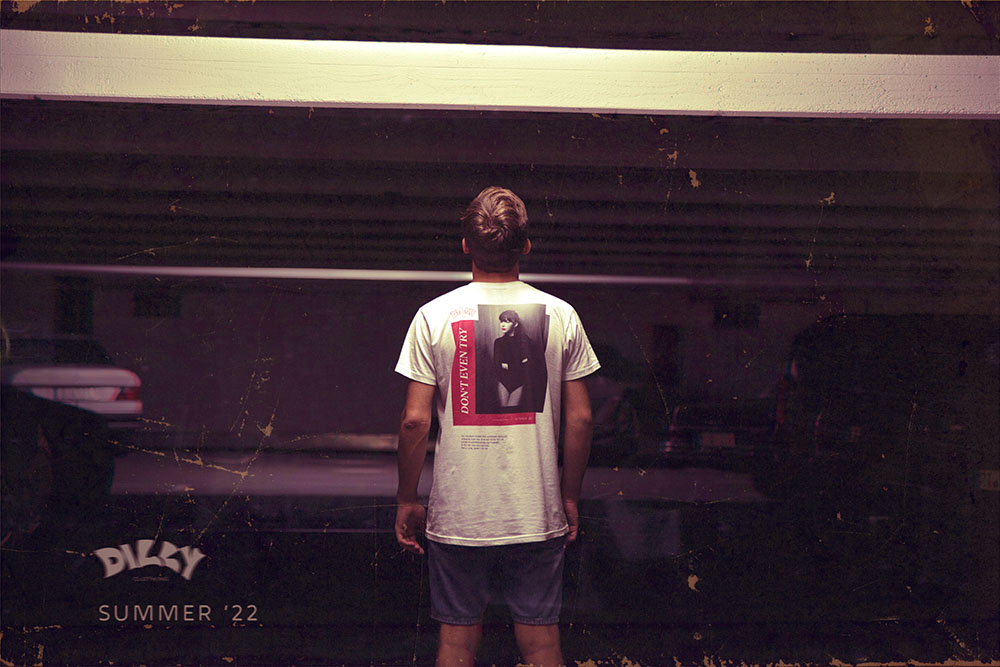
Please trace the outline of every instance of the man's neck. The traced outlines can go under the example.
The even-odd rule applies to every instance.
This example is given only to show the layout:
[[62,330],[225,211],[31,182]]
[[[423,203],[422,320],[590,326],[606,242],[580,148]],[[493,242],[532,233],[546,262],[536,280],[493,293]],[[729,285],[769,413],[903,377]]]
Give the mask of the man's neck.
[[472,269],[473,277],[473,282],[501,283],[506,282],[513,282],[519,280],[519,264],[515,264],[511,270],[503,272],[489,272],[481,270],[473,261]]

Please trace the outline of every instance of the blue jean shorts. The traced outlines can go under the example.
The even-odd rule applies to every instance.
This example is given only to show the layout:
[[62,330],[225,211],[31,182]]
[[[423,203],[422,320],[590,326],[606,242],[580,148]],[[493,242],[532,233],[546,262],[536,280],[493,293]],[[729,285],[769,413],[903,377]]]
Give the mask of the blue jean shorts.
[[475,625],[481,622],[490,598],[491,575],[510,610],[514,621],[525,625],[549,625],[558,623],[562,600],[563,570],[566,537],[562,536],[544,541],[496,546],[460,546],[427,541],[431,605],[431,617],[440,622],[453,625]]

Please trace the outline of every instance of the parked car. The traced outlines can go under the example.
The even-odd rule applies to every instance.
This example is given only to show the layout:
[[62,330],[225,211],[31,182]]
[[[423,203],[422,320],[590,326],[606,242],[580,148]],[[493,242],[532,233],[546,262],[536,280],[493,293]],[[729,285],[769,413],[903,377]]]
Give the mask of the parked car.
[[109,496],[114,473],[114,457],[120,452],[106,418],[96,413],[59,402],[40,398],[26,391],[5,385],[0,387],[0,487],[0,546],[9,547],[29,537],[41,526],[55,526],[63,522],[79,525],[92,521]]
[[726,468],[743,468],[747,466],[760,442],[769,440],[773,432],[773,401],[768,398],[739,400],[697,401],[680,403],[671,409],[667,437],[660,442],[659,454],[663,461],[670,464],[686,465],[690,464]]
[[997,473],[998,427],[998,341],[1000,329],[995,318],[970,316],[884,315],[843,315],[825,318],[797,335],[791,347],[785,372],[777,388],[774,438],[761,441],[755,456],[755,478],[761,491],[777,494],[823,492],[854,501],[870,513],[890,513],[908,501],[912,505],[929,494],[961,494],[979,490],[979,478],[990,480]]
[[137,423],[143,412],[143,405],[140,397],[141,379],[133,371],[117,366],[93,338],[77,336],[61,336],[48,338],[14,338],[9,341],[10,347],[0,371],[0,383],[24,391],[40,398],[59,402],[96,413],[110,419],[113,426],[124,426]]
[[998,342],[1000,330],[996,318],[968,316],[884,315],[843,315],[823,319],[800,333],[791,346],[785,373],[777,388],[774,439],[762,442],[755,458],[755,480],[758,490],[787,498],[817,537],[816,548],[868,559],[866,566],[883,593],[952,610],[954,614],[980,614],[985,609],[996,610],[1000,553],[1000,431],[998,427]]

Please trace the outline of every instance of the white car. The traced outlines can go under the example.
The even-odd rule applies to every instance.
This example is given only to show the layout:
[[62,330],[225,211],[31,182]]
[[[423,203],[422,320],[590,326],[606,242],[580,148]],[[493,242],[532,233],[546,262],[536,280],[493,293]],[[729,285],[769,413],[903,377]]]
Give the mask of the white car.
[[0,369],[0,382],[45,399],[57,401],[99,414],[115,422],[138,420],[144,410],[140,396],[141,380],[137,374],[127,369],[116,366],[97,342],[90,338],[67,336],[44,339],[38,338],[11,339],[9,358]]

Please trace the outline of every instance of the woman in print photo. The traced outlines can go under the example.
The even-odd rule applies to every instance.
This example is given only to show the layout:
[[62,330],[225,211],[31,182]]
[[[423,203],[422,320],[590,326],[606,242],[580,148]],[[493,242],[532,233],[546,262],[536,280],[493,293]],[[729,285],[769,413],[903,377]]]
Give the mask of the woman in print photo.
[[498,393],[500,404],[504,409],[517,408],[524,403],[525,386],[528,383],[532,350],[531,339],[521,331],[521,323],[518,313],[513,310],[505,310],[499,315],[501,336],[495,340],[493,358],[499,380]]

